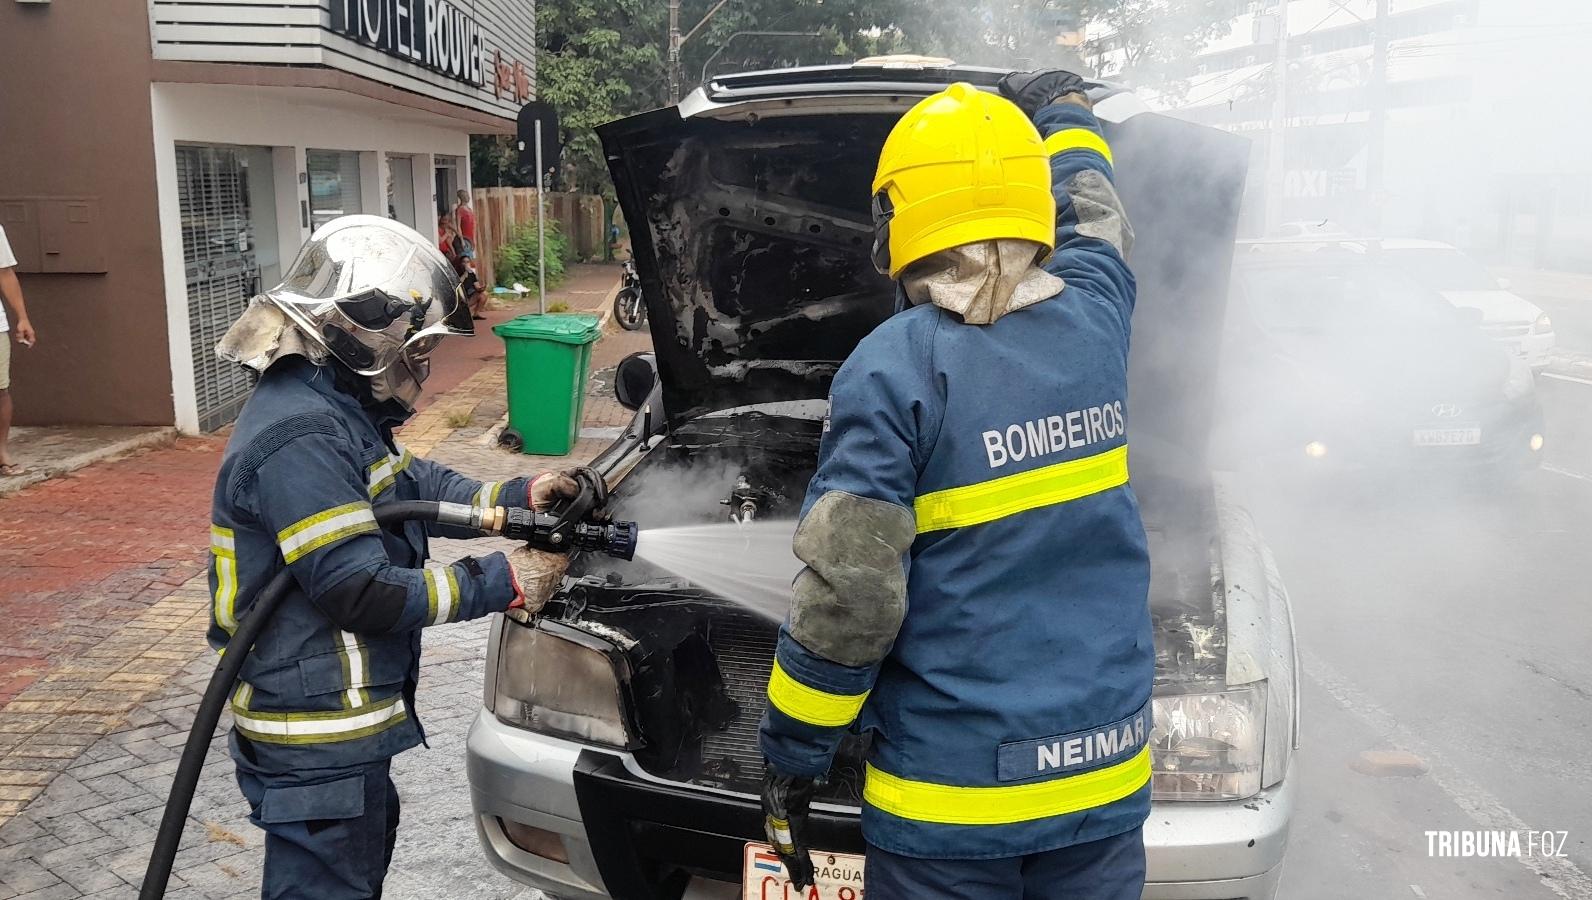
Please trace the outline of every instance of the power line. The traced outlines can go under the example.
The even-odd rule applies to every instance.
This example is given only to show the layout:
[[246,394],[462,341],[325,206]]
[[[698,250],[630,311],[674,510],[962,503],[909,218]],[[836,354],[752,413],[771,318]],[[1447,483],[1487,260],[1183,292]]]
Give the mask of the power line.
[[[1275,63],[1265,66],[1240,81],[1217,90],[1207,95],[1199,101],[1195,101],[1188,105],[1198,105],[1208,101],[1226,92],[1231,91],[1261,76],[1270,74]],[[1307,36],[1319,30],[1340,11],[1355,15],[1350,11],[1340,6],[1314,25],[1295,36],[1290,35],[1290,40]]]

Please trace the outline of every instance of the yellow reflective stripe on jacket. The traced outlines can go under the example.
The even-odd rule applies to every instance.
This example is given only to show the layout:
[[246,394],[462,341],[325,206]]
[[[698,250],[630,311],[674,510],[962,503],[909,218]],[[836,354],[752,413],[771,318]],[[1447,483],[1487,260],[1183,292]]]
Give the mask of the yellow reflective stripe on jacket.
[[434,625],[449,622],[457,607],[459,592],[457,576],[452,566],[427,567],[424,571],[424,578],[427,590],[428,612],[425,624]]
[[233,707],[234,722],[239,731],[252,740],[276,744],[315,744],[350,740],[379,733],[407,719],[407,711],[399,694],[378,703],[352,710],[289,712],[274,712],[256,711],[240,708],[235,700]]
[[237,627],[235,604],[237,593],[237,572],[235,534],[233,529],[211,525],[211,551],[216,580],[216,586],[213,598],[213,616],[217,624],[230,635]]
[[768,683],[767,694],[769,701],[785,715],[808,724],[823,727],[836,727],[850,724],[856,718],[869,692],[856,695],[831,694],[800,683],[787,673],[776,659]]
[[1108,164],[1114,165],[1113,155],[1108,143],[1098,134],[1088,129],[1074,128],[1057,132],[1044,139],[1045,151],[1052,156],[1062,152],[1081,149],[1094,151],[1103,157]]
[[368,661],[363,644],[354,633],[339,630],[337,634],[339,653],[343,671],[344,683],[347,687],[343,693],[343,704],[345,708],[352,709],[366,705],[369,701],[369,692],[361,687],[369,683]]
[[865,802],[886,813],[909,820],[956,825],[993,825],[1029,821],[1092,809],[1126,798],[1142,788],[1151,778],[1150,748],[1146,747],[1130,759],[1094,771],[1038,783],[988,787],[966,787],[915,781],[888,774],[868,763],[863,795]]
[[404,450],[400,453],[390,455],[372,464],[369,468],[369,495],[373,500],[394,484],[397,475],[407,469],[413,458],[409,451]]
[[359,534],[377,532],[378,528],[374,515],[368,502],[355,502],[327,510],[305,518],[279,532],[277,538],[285,561],[290,564],[315,550]]
[[474,505],[479,508],[492,507],[496,505],[502,489],[502,484],[497,482],[482,483],[474,498]]
[[1017,513],[1074,500],[1128,483],[1127,445],[1101,453],[975,484],[929,493],[916,498],[914,503],[918,534],[985,523]]

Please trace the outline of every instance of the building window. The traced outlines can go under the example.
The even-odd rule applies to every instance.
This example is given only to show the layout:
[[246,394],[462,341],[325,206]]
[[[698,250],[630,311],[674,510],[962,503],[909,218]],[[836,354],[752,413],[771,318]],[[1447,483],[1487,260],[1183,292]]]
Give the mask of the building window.
[[411,156],[389,155],[387,159],[388,163],[387,186],[387,216],[411,227],[418,228],[417,212],[415,203],[414,160]]
[[355,151],[311,150],[306,150],[306,162],[309,184],[312,229],[316,229],[332,219],[344,215],[362,213],[359,154]]

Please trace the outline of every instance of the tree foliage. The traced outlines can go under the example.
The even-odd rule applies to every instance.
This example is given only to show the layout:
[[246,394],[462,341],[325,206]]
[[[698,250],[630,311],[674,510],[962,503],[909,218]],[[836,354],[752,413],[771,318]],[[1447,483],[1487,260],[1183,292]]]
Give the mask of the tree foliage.
[[[1083,65],[1074,48],[1058,39],[1090,22],[1104,23],[1119,33],[1126,61],[1118,71],[1099,73],[1159,87],[1183,75],[1195,53],[1226,29],[1233,0],[944,0],[926,5],[918,0],[727,0],[681,49],[681,92],[694,88],[704,73],[842,62],[887,53],[939,54],[967,64],[1030,68]],[[542,0],[538,4],[537,96],[554,104],[560,114],[565,163],[554,184],[568,188],[610,194],[606,166],[594,128],[609,120],[669,104],[667,60],[667,0]],[[519,172],[510,140],[478,137],[471,149],[478,183],[525,184],[528,173]],[[716,6],[719,0],[682,0],[679,31],[686,35]]]
[[1180,96],[1185,88],[1184,80],[1193,73],[1195,57],[1214,39],[1226,35],[1231,27],[1231,17],[1235,10],[1233,0],[1118,0],[1101,5],[1100,20],[1113,35],[1112,39],[1120,52],[1120,63],[1099,74],[1135,85],[1153,87],[1169,95]]

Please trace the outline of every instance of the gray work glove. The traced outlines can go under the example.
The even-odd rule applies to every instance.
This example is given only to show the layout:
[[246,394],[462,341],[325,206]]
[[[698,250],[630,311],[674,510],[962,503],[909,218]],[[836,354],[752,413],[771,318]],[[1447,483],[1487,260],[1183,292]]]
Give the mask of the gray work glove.
[[1077,95],[1075,102],[1086,107],[1090,106],[1086,93],[1089,85],[1082,77],[1060,68],[1034,71],[1009,73],[1001,78],[998,84],[999,92],[1014,103],[1032,119],[1040,109],[1062,98]]
[[544,472],[536,476],[532,481],[528,490],[528,494],[533,510],[543,513],[562,500],[572,500],[580,495],[580,486],[575,476],[577,469],[570,468],[564,470]]
[[814,883],[814,873],[809,848],[805,839],[805,832],[811,801],[815,791],[815,780],[807,777],[780,775],[770,767],[766,771],[761,796],[766,835],[775,852],[780,858],[793,885],[802,890]]
[[560,584],[569,562],[568,553],[554,553],[523,546],[510,552],[507,557],[514,583],[515,596],[505,612],[517,621],[528,623],[538,616],[548,600]]

